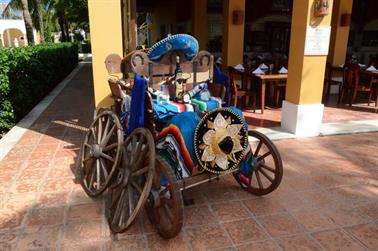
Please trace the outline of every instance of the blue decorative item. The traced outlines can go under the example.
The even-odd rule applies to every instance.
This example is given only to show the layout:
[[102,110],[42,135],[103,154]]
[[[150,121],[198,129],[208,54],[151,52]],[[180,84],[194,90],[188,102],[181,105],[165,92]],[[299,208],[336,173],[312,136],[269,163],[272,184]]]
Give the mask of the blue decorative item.
[[163,57],[165,55],[169,52],[174,51],[182,51],[183,54],[188,61],[192,60],[198,53],[199,49],[198,41],[192,36],[185,34],[177,34],[168,37],[158,42],[152,46],[148,52],[148,56],[151,61],[159,62]]
[[134,84],[132,96],[131,101],[131,111],[129,122],[129,126],[127,134],[128,135],[135,129],[140,127],[144,127],[144,114],[145,112],[144,107],[145,94],[147,83],[145,79],[137,74],[135,74],[134,77]]

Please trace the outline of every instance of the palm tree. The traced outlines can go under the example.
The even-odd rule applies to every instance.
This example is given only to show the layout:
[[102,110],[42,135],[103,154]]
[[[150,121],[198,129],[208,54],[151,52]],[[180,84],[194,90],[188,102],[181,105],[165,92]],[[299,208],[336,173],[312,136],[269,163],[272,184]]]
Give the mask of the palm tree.
[[43,8],[42,1],[40,0],[36,0],[36,6],[38,18],[39,27],[40,35],[40,42],[43,43],[44,43],[45,39],[44,32],[43,13]]
[[23,14],[26,31],[27,39],[29,44],[34,44],[34,43],[33,24],[31,16],[29,11],[29,7],[28,0],[21,0]]

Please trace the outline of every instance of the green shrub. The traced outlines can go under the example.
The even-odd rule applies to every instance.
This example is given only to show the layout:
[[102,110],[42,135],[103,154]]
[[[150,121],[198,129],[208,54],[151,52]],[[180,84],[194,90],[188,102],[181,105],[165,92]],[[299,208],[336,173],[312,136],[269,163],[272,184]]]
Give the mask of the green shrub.
[[83,41],[85,42],[78,43],[79,51],[79,53],[91,53],[91,45],[90,41]]
[[8,130],[20,120],[47,94],[76,67],[78,60],[78,50],[77,45],[70,43],[59,43],[57,44],[48,44],[7,49],[0,49],[0,134]]

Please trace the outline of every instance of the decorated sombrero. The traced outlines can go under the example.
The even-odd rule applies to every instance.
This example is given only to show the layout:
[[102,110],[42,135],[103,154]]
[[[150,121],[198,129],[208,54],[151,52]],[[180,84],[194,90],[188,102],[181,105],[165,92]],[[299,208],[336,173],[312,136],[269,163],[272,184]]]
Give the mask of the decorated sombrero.
[[177,34],[168,37],[158,42],[151,47],[148,52],[148,56],[151,61],[157,62],[161,62],[167,55],[171,53],[175,53],[181,57],[188,61],[192,60],[198,53],[199,49],[198,41],[192,36],[185,34]]
[[243,124],[242,118],[232,110],[225,108],[220,108],[207,112],[195,129],[194,145],[195,153],[200,165],[207,171],[218,174],[230,172],[236,168],[237,168],[243,157],[248,143],[247,131]]

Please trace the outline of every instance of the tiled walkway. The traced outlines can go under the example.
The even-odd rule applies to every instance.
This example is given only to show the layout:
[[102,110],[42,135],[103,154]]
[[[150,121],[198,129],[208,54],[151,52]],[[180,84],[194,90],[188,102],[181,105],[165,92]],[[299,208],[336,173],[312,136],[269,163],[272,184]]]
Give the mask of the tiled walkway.
[[176,250],[300,250],[378,250],[378,133],[359,134],[291,140],[276,141],[284,162],[284,178],[278,190],[267,196],[259,198],[242,191],[231,176],[184,192],[185,198],[194,198],[195,204],[185,208],[184,217],[184,228],[179,236],[169,241],[159,238],[143,213],[128,232],[119,236],[117,241],[111,239],[105,219],[103,198],[93,200],[87,197],[75,179],[76,158],[85,127],[89,125],[93,115],[93,94],[91,88],[91,65],[85,65],[5,158],[0,163],[0,250]]

